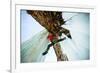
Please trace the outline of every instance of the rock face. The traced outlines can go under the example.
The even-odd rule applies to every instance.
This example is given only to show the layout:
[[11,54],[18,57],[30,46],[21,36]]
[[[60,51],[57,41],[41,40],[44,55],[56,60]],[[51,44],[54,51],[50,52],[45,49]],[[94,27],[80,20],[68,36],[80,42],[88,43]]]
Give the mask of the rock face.
[[63,25],[65,23],[64,19],[62,17],[62,12],[58,12],[46,11],[37,11],[27,10],[27,13],[31,15],[36,21],[40,23],[40,25],[41,25],[47,29],[50,33],[54,34],[54,35],[58,33],[59,34],[61,32],[65,34],[66,36],[68,32],[69,34],[69,30],[62,27],[60,26]]
[[[65,33],[63,34],[67,35],[69,34],[69,30],[65,29],[66,28],[61,27],[65,22],[63,18],[62,17],[62,12],[50,11],[39,11],[27,10],[27,13],[33,17],[37,22],[45,28],[46,28],[46,30],[56,36],[57,33],[60,37],[61,35],[59,34]],[[63,54],[62,50],[61,49],[60,43],[55,43],[57,44],[53,45],[53,47],[55,51],[55,53],[57,57],[57,61],[64,61],[68,60],[67,56]]]

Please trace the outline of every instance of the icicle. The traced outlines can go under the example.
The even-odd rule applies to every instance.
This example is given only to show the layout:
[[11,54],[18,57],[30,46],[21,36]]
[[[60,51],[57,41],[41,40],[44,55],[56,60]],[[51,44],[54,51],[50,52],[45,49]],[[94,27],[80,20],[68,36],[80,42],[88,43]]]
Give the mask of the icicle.
[[39,62],[44,61],[45,56],[42,56],[42,54],[47,47],[47,46],[49,42],[47,39],[48,33],[46,30],[44,30],[34,36],[30,39],[21,44],[21,63],[25,63],[30,62],[28,63],[35,62]]

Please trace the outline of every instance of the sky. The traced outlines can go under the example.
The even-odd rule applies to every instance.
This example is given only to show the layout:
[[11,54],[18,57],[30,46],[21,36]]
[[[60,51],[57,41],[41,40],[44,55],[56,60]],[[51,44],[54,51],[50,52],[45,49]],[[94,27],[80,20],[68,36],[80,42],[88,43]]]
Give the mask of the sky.
[[[70,12],[63,12],[63,16],[64,20],[69,20],[67,19],[72,18],[64,24],[66,25],[61,26],[68,29],[69,29],[71,33],[72,39],[71,41],[70,39],[66,37],[67,39],[65,41],[61,42],[61,45],[63,49],[62,49],[65,54],[67,54],[67,55],[70,61],[71,60],[85,60],[89,59],[90,45],[89,47],[90,41],[89,43],[90,39],[90,30],[89,32],[90,28],[89,17],[89,13]],[[26,13],[26,10],[21,10],[21,43],[25,42],[25,41],[30,39],[30,38],[34,36],[41,31],[45,29],[36,21],[36,20]],[[45,60],[43,61],[48,62],[56,62],[56,56],[54,51],[52,47],[51,48],[48,53],[45,57]]]
[[21,36],[22,42],[23,42],[27,40],[31,37],[35,35],[37,33],[43,30],[44,28],[35,20],[29,15],[26,13],[26,10],[21,10]]

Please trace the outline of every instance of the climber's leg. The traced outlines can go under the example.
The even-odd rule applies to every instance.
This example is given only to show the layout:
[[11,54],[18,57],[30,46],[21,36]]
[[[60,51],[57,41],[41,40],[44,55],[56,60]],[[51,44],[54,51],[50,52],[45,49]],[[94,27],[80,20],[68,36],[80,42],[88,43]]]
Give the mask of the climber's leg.
[[55,44],[51,43],[50,43],[47,48],[45,52],[42,53],[42,55],[46,55],[47,54],[49,49],[51,49],[49,48]]
[[72,39],[71,35],[69,30],[62,27],[61,26],[61,30],[60,30],[59,34],[64,33],[68,38]]
[[66,37],[62,38],[58,40],[57,41],[56,43],[60,42],[66,39]]
[[48,45],[48,46],[45,52],[42,53],[42,55],[46,55],[48,52],[51,46],[53,46],[53,45],[66,39],[66,37],[63,38],[58,40],[57,40]]

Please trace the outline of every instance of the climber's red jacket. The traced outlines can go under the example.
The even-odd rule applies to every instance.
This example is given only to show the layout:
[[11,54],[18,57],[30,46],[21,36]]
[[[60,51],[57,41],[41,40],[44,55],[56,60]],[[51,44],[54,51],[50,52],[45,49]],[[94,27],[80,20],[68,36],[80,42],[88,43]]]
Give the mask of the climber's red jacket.
[[49,34],[47,38],[48,38],[49,41],[52,41],[54,37],[52,34]]
[[49,41],[53,41],[54,38],[57,38],[57,36],[52,35],[54,34],[49,34],[47,38],[48,38]]

